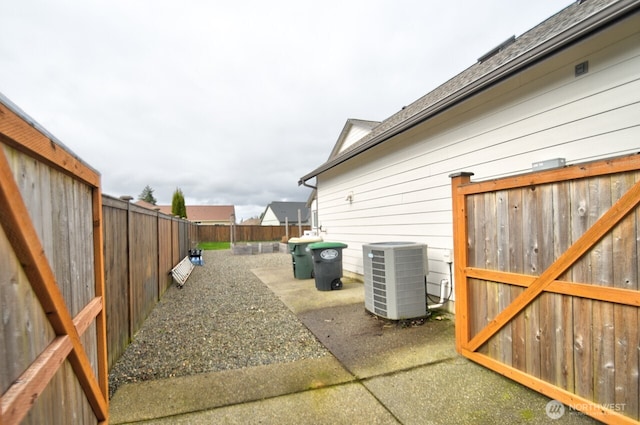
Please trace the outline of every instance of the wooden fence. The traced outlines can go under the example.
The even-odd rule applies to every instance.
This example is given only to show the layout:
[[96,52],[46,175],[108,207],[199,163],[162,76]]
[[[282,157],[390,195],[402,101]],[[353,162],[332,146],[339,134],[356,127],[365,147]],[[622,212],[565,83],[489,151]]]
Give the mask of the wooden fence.
[[103,195],[104,243],[108,354],[109,369],[122,354],[162,295],[172,283],[170,272],[171,268],[187,255],[190,248],[195,248],[197,226],[189,222],[138,206],[122,200]]
[[102,240],[102,212],[99,174],[80,161],[49,135],[37,128],[27,116],[0,97],[0,303],[1,307],[0,338],[0,424],[37,424],[106,423],[108,419],[108,382]]
[[613,159],[496,180],[471,183],[471,173],[452,174],[456,300],[456,348],[464,356],[601,421],[608,423],[639,423],[639,309],[640,195],[640,155],[632,155]]
[[[233,225],[235,233],[234,241],[239,242],[264,241],[280,241],[282,237],[287,235],[287,226],[270,226],[248,225]],[[197,239],[201,242],[231,242],[231,236],[232,226],[217,225],[215,226],[202,225],[197,227]],[[298,225],[289,225],[288,232],[289,237],[299,237],[301,233]],[[310,230],[310,226],[301,226],[303,232],[306,230]]]

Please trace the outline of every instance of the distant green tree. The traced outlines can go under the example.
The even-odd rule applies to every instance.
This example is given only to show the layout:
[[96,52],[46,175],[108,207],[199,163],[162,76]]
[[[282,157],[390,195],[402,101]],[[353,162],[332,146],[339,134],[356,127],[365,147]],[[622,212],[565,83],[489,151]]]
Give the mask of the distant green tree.
[[185,202],[183,193],[180,188],[176,188],[172,198],[172,208],[171,210],[173,215],[183,218],[187,218],[187,214]]
[[137,199],[145,201],[154,205],[156,205],[157,201],[153,194],[154,191],[148,184],[143,190]]

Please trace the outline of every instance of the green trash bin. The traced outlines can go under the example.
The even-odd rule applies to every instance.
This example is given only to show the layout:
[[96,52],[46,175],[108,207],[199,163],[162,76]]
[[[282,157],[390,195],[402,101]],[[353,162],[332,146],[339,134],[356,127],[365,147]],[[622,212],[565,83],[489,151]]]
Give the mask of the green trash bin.
[[324,291],[336,290],[342,288],[342,249],[347,247],[347,244],[336,242],[317,242],[309,245],[309,249],[312,254],[315,282],[317,290]]
[[314,277],[313,263],[311,255],[307,247],[311,244],[322,241],[322,238],[318,237],[303,237],[301,238],[291,238],[288,242],[289,250],[292,256],[292,261],[294,277],[297,279],[309,279]]

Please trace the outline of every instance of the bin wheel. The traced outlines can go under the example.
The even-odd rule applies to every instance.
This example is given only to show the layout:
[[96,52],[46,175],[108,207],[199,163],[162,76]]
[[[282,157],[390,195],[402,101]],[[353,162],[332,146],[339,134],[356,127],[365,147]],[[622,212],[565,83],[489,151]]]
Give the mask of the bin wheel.
[[340,279],[334,279],[331,283],[331,289],[334,290],[341,289],[342,287],[342,283]]
[[315,278],[315,274],[313,270],[311,272],[311,278]]

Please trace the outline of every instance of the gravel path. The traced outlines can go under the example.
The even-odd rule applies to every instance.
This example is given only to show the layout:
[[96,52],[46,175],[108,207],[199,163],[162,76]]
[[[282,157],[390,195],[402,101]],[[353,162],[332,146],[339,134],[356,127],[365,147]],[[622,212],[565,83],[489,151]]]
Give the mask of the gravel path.
[[256,268],[286,266],[291,264],[290,254],[232,255],[230,250],[219,251],[203,251],[204,267],[196,267],[183,288],[179,289],[174,285],[167,291],[145,322],[126,351],[110,371],[109,380],[110,398],[121,384],[277,363],[283,363],[310,358],[320,358],[329,352],[280,300],[250,270]]

